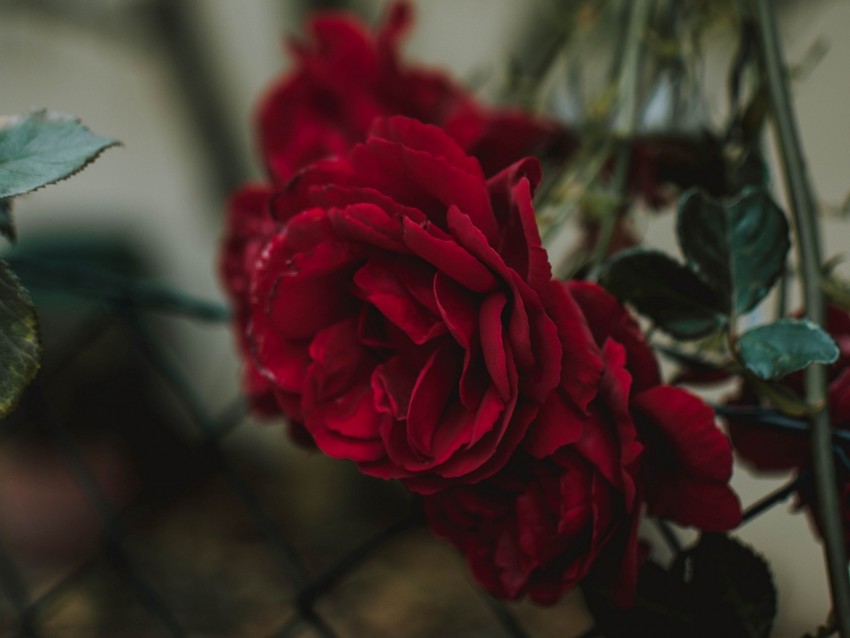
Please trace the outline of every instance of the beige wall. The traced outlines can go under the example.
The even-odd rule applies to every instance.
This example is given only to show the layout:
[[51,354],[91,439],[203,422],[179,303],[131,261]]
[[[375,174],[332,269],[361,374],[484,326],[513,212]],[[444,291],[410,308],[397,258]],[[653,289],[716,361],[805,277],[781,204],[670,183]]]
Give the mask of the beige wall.
[[[112,230],[143,242],[155,256],[161,280],[208,298],[221,298],[214,271],[222,203],[211,194],[205,179],[203,154],[188,125],[191,116],[182,108],[160,47],[133,23],[131,2],[98,3],[114,17],[105,30],[67,22],[23,9],[25,3],[0,3],[0,78],[0,113],[16,113],[40,105],[77,114],[96,131],[123,140],[124,148],[109,151],[101,160],[68,183],[22,199],[16,211],[21,237],[64,228]],[[825,38],[831,49],[809,76],[795,84],[801,129],[816,186],[825,206],[840,203],[850,189],[850,38],[850,4],[838,2],[802,2],[790,4],[782,20],[789,58],[796,61],[817,38]],[[292,4],[281,0],[195,0],[189,4],[197,14],[196,27],[202,38],[235,134],[246,157],[251,155],[250,112],[261,89],[287,61],[281,52],[279,36],[283,30],[294,31]],[[516,25],[548,2],[507,0],[420,0],[418,27],[409,44],[410,55],[436,65],[447,65],[463,78],[483,69],[498,74],[504,43],[513,37]],[[775,637],[797,637],[824,621],[828,608],[821,554],[803,515],[790,516],[782,505],[737,533],[768,556],[780,587],[780,614]],[[214,404],[235,388],[236,366],[229,335],[223,329],[186,329],[176,344],[185,357],[196,362],[195,375],[206,397]],[[738,467],[733,481],[746,505],[781,482],[755,477]],[[824,232],[828,254],[845,253],[850,246],[847,222],[828,221]],[[647,240],[672,248],[670,218],[651,222]],[[709,102],[717,109],[724,102],[718,87]],[[708,74],[717,87],[722,79],[716,68]],[[374,16],[382,2],[372,1],[368,7]]]

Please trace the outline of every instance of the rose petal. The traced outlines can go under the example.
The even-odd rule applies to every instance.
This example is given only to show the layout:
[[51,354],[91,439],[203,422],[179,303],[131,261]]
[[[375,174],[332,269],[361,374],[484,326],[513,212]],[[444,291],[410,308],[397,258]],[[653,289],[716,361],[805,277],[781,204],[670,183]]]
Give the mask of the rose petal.
[[501,293],[495,293],[486,299],[481,306],[479,325],[481,345],[485,363],[491,379],[505,401],[511,396],[512,390],[507,371],[507,362],[506,345],[503,340],[502,313],[507,302],[505,296]]
[[493,275],[488,269],[454,241],[440,239],[424,228],[404,218],[403,223],[405,243],[412,253],[434,265],[437,269],[472,291],[480,293],[487,292],[496,287],[497,281]]
[[584,427],[599,427],[599,423],[588,417],[587,413],[579,411],[563,393],[557,391],[551,393],[548,399],[544,404],[530,428],[523,442],[523,448],[536,458],[541,459],[551,455],[561,447],[577,443],[581,439]]
[[587,411],[589,404],[598,394],[604,366],[601,352],[595,342],[585,317],[580,308],[571,295],[568,288],[561,282],[552,282],[550,299],[551,303],[550,313],[557,326],[563,352],[563,360],[561,368],[561,387],[581,411]]
[[477,160],[466,153],[453,139],[448,136],[442,128],[424,123],[407,117],[396,116],[377,120],[373,123],[370,133],[373,137],[380,138],[397,144],[413,151],[419,151],[444,160],[451,166],[471,175],[483,179],[484,175]]
[[[659,472],[647,492],[648,513],[652,516],[664,518],[685,526],[692,526],[707,532],[723,532],[737,527],[741,522],[741,505],[734,491],[727,485],[693,478],[677,473],[669,473]],[[675,489],[663,489],[662,485],[670,486],[675,483]]]
[[357,177],[362,185],[380,190],[404,205],[414,207],[425,212],[431,222],[445,229],[445,212],[449,206],[457,205],[487,237],[494,237],[497,230],[483,176],[472,175],[463,169],[452,166],[446,159],[378,138],[370,138],[366,143],[355,147],[351,154],[351,163]]
[[571,281],[566,284],[566,288],[580,307],[598,345],[602,345],[609,337],[623,345],[628,355],[628,368],[633,378],[636,392],[660,384],[660,373],[654,355],[645,340],[638,324],[631,316],[626,308],[611,295],[595,283],[587,282]]
[[433,439],[440,420],[446,409],[448,400],[456,390],[460,371],[460,364],[456,352],[446,344],[436,350],[424,365],[411,395],[407,424],[408,439],[413,449],[424,457],[433,457]]
[[[377,256],[372,258],[354,274],[354,281],[358,288],[358,295],[379,309],[386,317],[407,334],[415,344],[420,345],[446,332],[447,328],[441,317],[419,301],[422,297],[422,289],[431,295],[433,304],[432,284],[416,280],[427,279],[433,280],[433,272],[414,262]],[[421,289],[415,292],[411,290],[414,285]]]
[[683,474],[720,483],[727,483],[732,473],[732,450],[728,440],[715,424],[713,410],[700,399],[682,389],[666,386],[659,386],[636,394],[632,399],[633,406],[640,418],[639,425],[643,435],[650,444],[657,440],[659,444],[652,447],[653,463],[680,469]]
[[469,349],[477,329],[477,309],[474,296],[464,290],[441,272],[437,272],[434,278],[433,291],[438,310],[449,332],[458,344],[465,349]]

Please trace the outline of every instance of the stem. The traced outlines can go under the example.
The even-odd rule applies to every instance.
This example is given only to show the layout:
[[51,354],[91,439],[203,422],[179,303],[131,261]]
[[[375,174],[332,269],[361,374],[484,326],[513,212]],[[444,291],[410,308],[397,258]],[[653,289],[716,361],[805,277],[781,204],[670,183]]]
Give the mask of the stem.
[[162,312],[208,322],[228,322],[231,313],[225,304],[196,298],[166,286],[127,275],[105,271],[89,265],[69,264],[44,260],[12,257],[9,261],[18,275],[28,287],[66,294],[153,311]]
[[634,0],[630,12],[625,44],[621,61],[617,93],[620,101],[616,119],[613,126],[613,132],[616,136],[630,141],[637,125],[640,82],[640,69],[642,61],[646,28],[652,11],[654,0]]
[[655,0],[633,0],[629,13],[629,20],[619,66],[619,74],[617,92],[619,103],[612,130],[617,146],[616,161],[611,189],[617,199],[613,208],[607,212],[601,221],[600,229],[591,259],[592,269],[597,270],[607,254],[617,219],[624,211],[627,193],[633,141],[638,121],[640,97],[640,73],[644,55],[646,33]]
[[306,587],[298,595],[298,605],[300,609],[308,609],[312,607],[316,600],[336,586],[338,582],[352,571],[390,543],[394,539],[414,528],[418,520],[414,513],[398,521],[369,539],[344,556],[327,571]]
[[[781,156],[785,183],[792,209],[797,233],[804,299],[809,318],[818,325],[824,324],[824,300],[820,285],[821,253],[816,214],[816,202],[809,180],[794,116],[787,80],[787,70],[782,55],[776,19],[770,0],[750,0],[757,26],[761,58],[767,80],[774,124]],[[832,448],[831,427],[827,411],[821,409],[812,416],[811,448],[818,505],[821,513],[824,543],[829,574],[833,606],[841,637],[850,638],[850,581],[842,527],[841,510],[837,491],[835,465]],[[826,371],[823,365],[812,365],[806,371],[806,400],[811,405],[826,405]]]
[[807,472],[803,472],[787,484],[767,495],[746,509],[743,513],[741,526],[757,517],[774,506],[788,499],[794,492],[798,490],[802,482],[809,479]]

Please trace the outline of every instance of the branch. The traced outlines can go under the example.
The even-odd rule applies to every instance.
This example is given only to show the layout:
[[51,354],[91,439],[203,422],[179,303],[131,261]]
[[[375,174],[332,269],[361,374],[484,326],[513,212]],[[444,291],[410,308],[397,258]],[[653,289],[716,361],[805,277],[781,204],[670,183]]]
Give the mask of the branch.
[[[766,76],[776,134],[781,156],[785,183],[792,209],[797,235],[805,306],[810,319],[821,326],[824,322],[824,299],[819,283],[822,260],[816,215],[816,202],[809,180],[792,106],[787,80],[787,69],[783,60],[776,19],[770,0],[750,0],[757,26],[762,66]],[[833,606],[841,636],[850,638],[850,587],[831,437],[831,425],[827,411],[822,409],[812,416],[811,448],[818,505],[821,513],[826,557],[829,573]],[[806,399],[810,405],[826,405],[826,371],[823,365],[813,365],[806,370]]]

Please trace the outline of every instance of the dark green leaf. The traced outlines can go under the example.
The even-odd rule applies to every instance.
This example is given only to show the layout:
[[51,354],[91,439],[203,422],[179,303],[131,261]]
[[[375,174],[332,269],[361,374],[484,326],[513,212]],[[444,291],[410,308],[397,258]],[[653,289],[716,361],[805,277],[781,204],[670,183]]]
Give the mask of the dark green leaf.
[[83,168],[107,148],[118,143],[114,140],[94,134],[77,120],[67,115],[37,111],[23,118],[17,118],[0,130],[0,197],[5,198],[23,194],[70,176]]
[[780,378],[815,363],[831,363],[838,359],[839,350],[831,336],[815,324],[807,320],[783,319],[774,323],[758,327],[743,334],[738,341],[740,354],[746,367],[759,378],[767,380]]
[[736,540],[720,534],[703,534],[698,544],[678,557],[671,571],[686,583],[692,611],[698,631],[689,635],[731,638],[767,638],[770,634],[776,614],[776,591],[767,561],[750,548]]
[[696,636],[693,627],[693,620],[688,609],[687,591],[681,580],[656,563],[650,561],[642,566],[638,575],[637,592],[634,606],[627,608],[619,607],[604,590],[586,585],[583,589],[586,604],[602,634],[607,638],[633,638],[637,636]]
[[634,305],[637,310],[654,321],[660,328],[679,339],[695,339],[715,331],[725,324],[722,299],[692,271],[661,252],[637,248],[622,252],[609,263],[600,283],[617,297]]
[[766,295],[784,269],[790,244],[788,223],[783,214],[764,190],[747,189],[739,199],[727,204],[718,204],[696,190],[686,193],[680,201],[677,220],[677,235],[688,264],[708,283],[724,296],[729,310],[742,314],[752,310]]
[[9,414],[15,406],[23,390],[37,373],[40,361],[40,343],[36,310],[27,292],[5,262],[0,259],[0,418]]
[[586,603],[598,627],[606,638],[631,638],[637,636],[707,638],[768,638],[776,615],[776,591],[768,565],[762,557],[737,541],[720,534],[704,534],[696,546],[680,554],[669,571],[650,560],[639,570],[635,606],[626,609],[618,607],[604,589],[596,588],[585,583],[583,590]]
[[0,234],[14,243],[17,239],[12,216],[12,200],[10,199],[0,198]]

